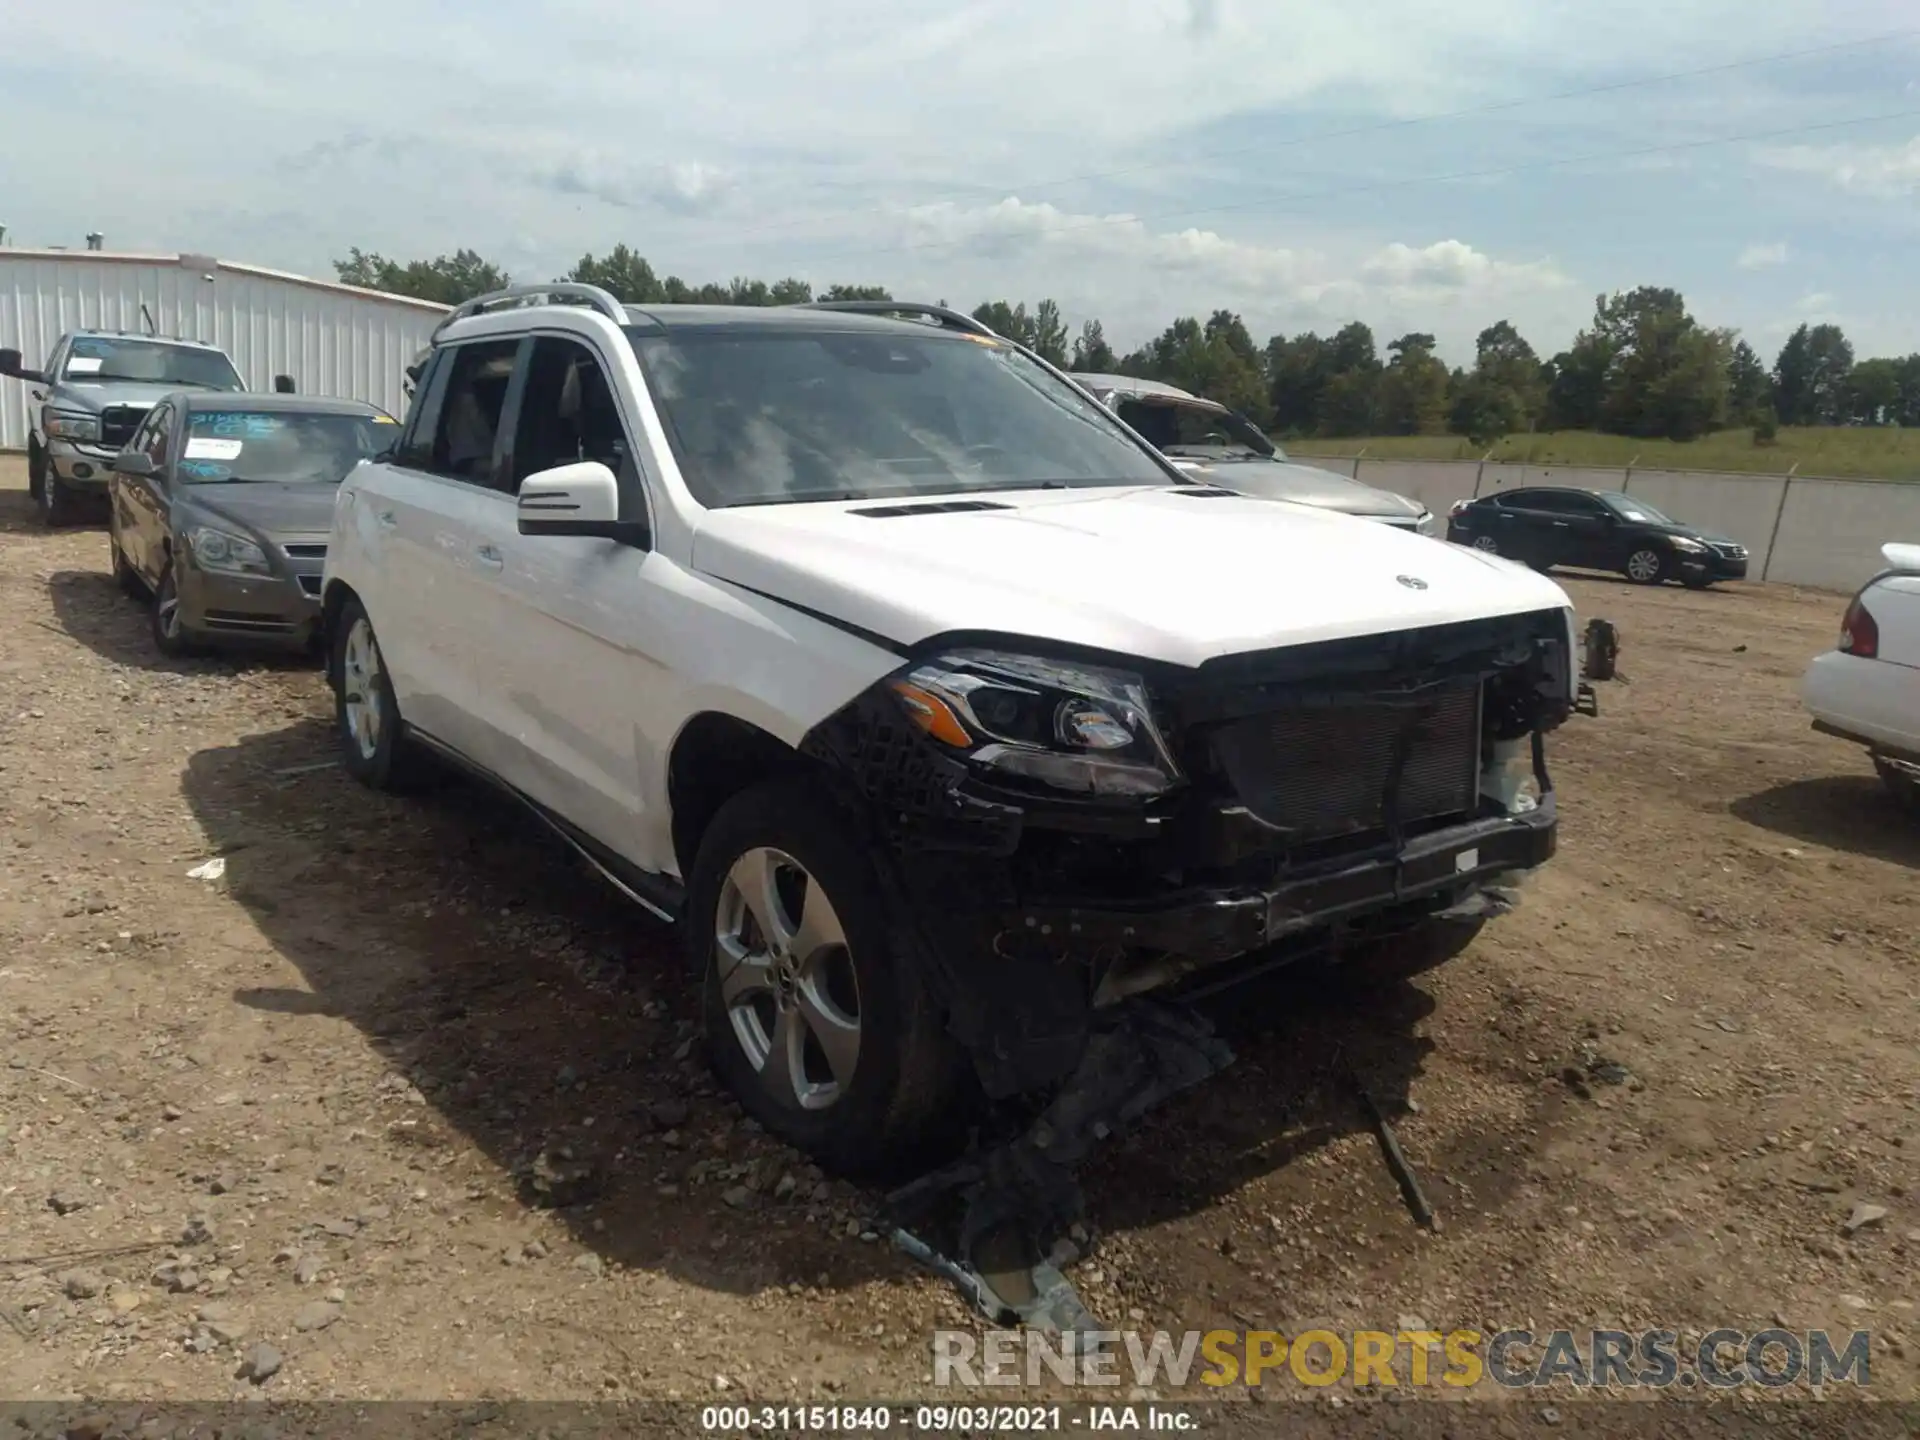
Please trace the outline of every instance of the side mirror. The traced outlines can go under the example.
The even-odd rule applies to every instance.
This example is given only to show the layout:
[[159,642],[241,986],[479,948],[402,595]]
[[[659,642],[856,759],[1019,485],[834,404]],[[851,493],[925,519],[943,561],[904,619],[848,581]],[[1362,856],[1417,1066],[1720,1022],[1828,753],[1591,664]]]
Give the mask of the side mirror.
[[116,473],[136,478],[153,476],[158,470],[151,458],[142,451],[123,451],[112,459],[109,466]]
[[619,486],[613,471],[600,461],[580,461],[533,473],[522,482],[517,500],[517,527],[520,534],[530,536],[567,536],[605,538],[629,544],[645,543],[646,532],[644,524],[619,519]]
[[296,392],[296,385],[293,377],[285,374],[275,375],[273,385],[275,393],[292,394]]
[[0,350],[0,374],[32,383],[46,383],[46,377],[42,372],[29,369],[23,366],[21,353],[18,349],[6,348]]

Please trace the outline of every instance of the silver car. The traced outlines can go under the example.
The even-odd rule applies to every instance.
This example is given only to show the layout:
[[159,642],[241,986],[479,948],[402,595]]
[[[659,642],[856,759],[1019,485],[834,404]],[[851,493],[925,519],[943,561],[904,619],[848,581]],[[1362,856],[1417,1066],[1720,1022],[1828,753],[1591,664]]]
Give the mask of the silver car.
[[1072,377],[1181,468],[1201,475],[1225,489],[1329,509],[1432,536],[1438,527],[1428,508],[1416,500],[1370,486],[1334,472],[1294,462],[1251,421],[1224,406],[1161,382],[1117,375],[1077,373]]

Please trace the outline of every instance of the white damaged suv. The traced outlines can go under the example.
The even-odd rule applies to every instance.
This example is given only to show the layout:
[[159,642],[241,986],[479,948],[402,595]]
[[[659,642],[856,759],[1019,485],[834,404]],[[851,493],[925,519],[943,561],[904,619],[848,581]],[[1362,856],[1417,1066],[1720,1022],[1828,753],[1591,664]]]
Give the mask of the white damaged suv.
[[1571,713],[1577,671],[1569,599],[1553,582],[1513,563],[1326,511],[1196,484],[1067,376],[961,314],[886,302],[771,308],[625,306],[591,287],[549,285],[469,301],[439,329],[400,440],[341,485],[325,564],[324,612],[344,763],[365,784],[399,788],[448,760],[514,794],[639,904],[683,925],[717,1071],[766,1126],[842,1168],[884,1168],[952,1135],[959,1100],[1035,1092],[1072,1072],[1101,1010],[1128,996],[1271,963],[1474,922],[1507,881],[1553,854],[1557,821],[1542,739]]

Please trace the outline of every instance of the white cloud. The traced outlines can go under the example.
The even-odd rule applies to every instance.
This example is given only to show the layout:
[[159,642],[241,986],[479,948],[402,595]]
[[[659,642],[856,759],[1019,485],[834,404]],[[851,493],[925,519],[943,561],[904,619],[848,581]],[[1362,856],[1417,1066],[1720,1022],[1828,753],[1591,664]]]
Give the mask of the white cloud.
[[594,151],[584,151],[533,172],[534,181],[563,194],[587,196],[618,208],[656,208],[683,215],[711,214],[723,204],[733,184],[732,177],[721,168],[693,160],[638,165]]
[[1759,162],[1777,169],[1818,176],[1846,191],[1875,198],[1895,198],[1920,192],[1920,134],[1904,143],[1772,147],[1758,151]]
[[[1135,343],[1176,315],[1228,307],[1240,311],[1257,335],[1284,328],[1337,325],[1357,318],[1387,328],[1431,329],[1457,350],[1486,322],[1546,301],[1555,317],[1572,283],[1551,259],[1500,259],[1455,238],[1419,245],[1395,242],[1363,251],[1256,243],[1195,227],[1160,231],[1136,216],[1080,214],[1009,197],[991,205],[968,207],[946,202],[914,207],[902,213],[901,247],[924,273],[988,286],[982,293],[1029,300],[1051,293],[1072,313],[1099,315],[1115,343]],[[1007,281],[1016,274],[1050,277],[1040,290]]]
[[1188,32],[1197,38],[1210,36],[1218,30],[1222,21],[1223,0],[1187,0],[1188,15],[1187,22]]
[[1783,242],[1762,243],[1756,242],[1745,247],[1736,259],[1736,265],[1742,270],[1754,270],[1785,265],[1789,257],[1787,245]]
[[[471,247],[530,277],[624,241],[685,278],[798,274],[962,301],[1053,297],[1140,339],[1177,314],[1235,305],[1255,329],[1364,320],[1467,343],[1474,325],[1509,317],[1543,349],[1556,348],[1587,317],[1562,264],[1593,290],[1651,282],[1710,288],[1748,237],[1783,232],[1778,191],[1728,174],[1725,197],[1702,198],[1725,153],[1647,155],[1620,164],[1673,211],[1657,248],[1622,242],[1628,196],[1560,170],[1439,186],[1400,181],[1768,127],[1783,113],[1822,122],[1850,104],[1824,59],[1563,102],[1537,98],[1675,69],[1854,39],[1910,24],[1912,0],[1792,0],[1759,9],[1736,0],[1617,0],[1604,27],[1573,0],[1399,0],[1283,7],[1256,0],[726,0],[551,0],[544,6],[333,0],[321,25],[302,7],[173,0],[168,27],[148,25],[151,0],[90,0],[80,28],[58,6],[12,7],[7,44],[32,65],[0,65],[14,110],[61,116],[42,142],[9,154],[5,204],[16,244],[108,232],[110,244],[197,249],[319,274],[351,245],[409,258]],[[1911,189],[1920,154],[1902,147],[1781,150],[1786,167],[1835,173],[1851,188]],[[101,34],[139,33],[141,63],[117,74],[114,106],[72,106],[64,78],[95,64]],[[1853,229],[1827,238],[1794,220],[1795,260],[1845,274],[1847,249],[1885,240]],[[1876,308],[1890,334],[1912,329],[1920,287],[1900,276]],[[1516,107],[1484,121],[1384,122],[1509,101]],[[1784,291],[1759,313],[1714,315],[1749,325],[1787,311]],[[1366,131],[1336,147],[1312,137]]]

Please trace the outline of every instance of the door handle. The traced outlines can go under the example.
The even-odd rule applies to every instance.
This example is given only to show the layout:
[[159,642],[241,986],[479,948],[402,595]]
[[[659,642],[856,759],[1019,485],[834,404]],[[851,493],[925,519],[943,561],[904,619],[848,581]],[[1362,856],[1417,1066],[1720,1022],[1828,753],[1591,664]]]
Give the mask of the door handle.
[[494,546],[487,543],[476,548],[475,554],[480,564],[490,569],[500,569],[504,563],[504,558],[501,552]]
[[1563,521],[1552,522],[1554,528],[1569,528],[1569,522]]

